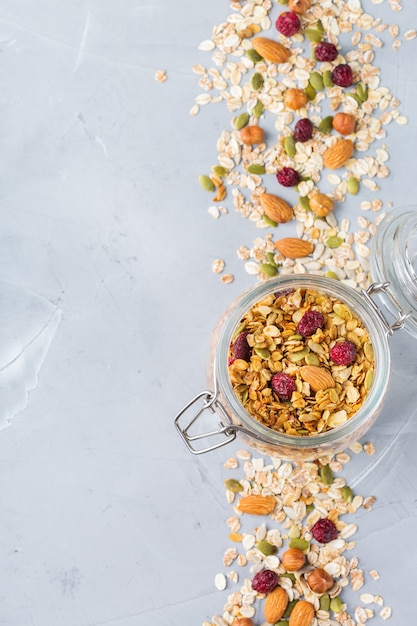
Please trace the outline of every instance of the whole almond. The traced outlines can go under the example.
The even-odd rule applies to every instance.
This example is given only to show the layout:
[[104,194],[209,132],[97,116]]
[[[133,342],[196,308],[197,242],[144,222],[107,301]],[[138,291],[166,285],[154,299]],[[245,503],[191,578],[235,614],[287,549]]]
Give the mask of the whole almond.
[[305,563],[305,555],[303,551],[298,548],[293,547],[288,549],[282,554],[281,561],[284,568],[289,572],[293,572],[297,571],[303,567]]
[[313,244],[308,241],[299,238],[295,238],[288,237],[279,240],[275,242],[275,248],[285,257],[294,259],[297,258],[301,258],[307,256],[313,252],[314,248]]
[[315,614],[315,610],[313,605],[309,602],[304,600],[299,600],[295,605],[291,613],[289,621],[289,626],[310,626],[314,618]]
[[334,129],[338,132],[343,135],[348,135],[354,132],[356,122],[355,117],[347,113],[340,112],[335,114],[332,121],[332,125]]
[[251,494],[240,499],[237,506],[240,511],[246,513],[256,515],[263,515],[271,513],[275,509],[276,503],[276,499],[272,496],[264,496],[256,494]]
[[260,203],[266,215],[276,222],[281,223],[285,223],[291,220],[293,216],[293,211],[290,205],[284,200],[273,194],[264,193],[259,196]]
[[266,60],[272,63],[278,64],[286,62],[289,58],[291,54],[290,50],[277,41],[262,37],[255,37],[252,41],[253,48]]
[[283,616],[286,609],[289,601],[289,597],[286,591],[281,587],[277,587],[267,595],[264,606],[264,615],[267,622],[271,624],[275,624]]
[[311,389],[315,392],[326,389],[335,387],[335,382],[333,378],[329,372],[325,369],[321,367],[312,365],[308,365],[300,367],[300,374],[303,381],[309,383]]
[[240,137],[242,142],[247,145],[258,144],[264,142],[264,132],[262,128],[256,125],[251,125],[245,127],[241,129],[240,133]]
[[339,139],[323,153],[323,162],[324,166],[330,169],[337,169],[344,165],[347,161],[353,154],[354,150],[354,146],[353,142],[349,139]]

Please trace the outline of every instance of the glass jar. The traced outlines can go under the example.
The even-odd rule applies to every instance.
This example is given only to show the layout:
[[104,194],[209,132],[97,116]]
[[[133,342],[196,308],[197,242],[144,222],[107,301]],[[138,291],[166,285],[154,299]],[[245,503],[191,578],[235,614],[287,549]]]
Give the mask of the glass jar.
[[[344,449],[362,437],[372,425],[381,411],[389,384],[391,361],[388,338],[396,330],[404,326],[417,337],[417,277],[415,271],[417,264],[417,208],[405,208],[394,211],[386,217],[378,228],[372,251],[372,278],[376,281],[365,291],[358,291],[339,281],[314,275],[288,275],[275,278],[259,284],[242,295],[229,307],[214,333],[209,376],[211,391],[201,391],[175,417],[176,428],[192,453],[199,454],[212,450],[233,441],[238,433],[243,442],[264,454],[299,461],[316,459]],[[294,436],[278,432],[262,424],[247,412],[235,394],[230,379],[228,365],[229,348],[237,326],[246,312],[256,303],[270,294],[282,290],[300,288],[315,289],[343,302],[361,319],[367,330],[374,349],[375,369],[373,382],[361,408],[345,423],[327,431],[306,436]],[[200,429],[203,416],[212,415],[217,415],[219,426],[214,430]],[[393,318],[391,324],[372,297],[376,293]],[[209,445],[198,446],[205,440],[209,441]]]

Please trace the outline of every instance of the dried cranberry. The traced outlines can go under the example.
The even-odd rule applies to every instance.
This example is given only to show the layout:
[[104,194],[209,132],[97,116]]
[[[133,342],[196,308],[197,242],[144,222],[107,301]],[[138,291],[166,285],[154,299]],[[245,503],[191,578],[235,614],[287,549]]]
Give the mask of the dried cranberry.
[[255,575],[252,581],[252,588],[256,591],[260,593],[265,594],[270,593],[278,584],[278,576],[273,570],[265,569],[255,574]]
[[327,543],[333,540],[337,537],[338,533],[337,529],[334,523],[330,520],[326,518],[322,518],[317,521],[311,528],[311,532],[314,538],[319,542],[323,544]]
[[272,390],[276,393],[281,400],[286,401],[290,400],[293,392],[297,389],[294,381],[292,377],[287,374],[279,372],[272,376],[271,382],[271,386]]
[[332,361],[337,365],[341,365],[348,366],[352,364],[355,360],[356,356],[356,347],[354,343],[347,340],[342,342],[337,343],[330,349],[329,354]]
[[336,59],[338,55],[338,51],[335,45],[329,42],[319,42],[314,51],[315,58],[319,61],[326,62],[330,62]]
[[298,120],[294,128],[293,136],[296,142],[305,142],[312,138],[313,132],[313,125],[308,118],[303,118]]
[[303,316],[299,322],[297,326],[297,332],[305,337],[313,335],[318,329],[323,327],[324,323],[324,319],[322,314],[318,311],[308,310]]
[[298,32],[301,24],[299,19],[296,13],[289,11],[280,14],[275,24],[278,31],[286,37],[290,37]]
[[247,335],[250,333],[247,331],[242,331],[237,337],[234,342],[233,347],[233,355],[235,359],[241,359],[249,362],[251,355],[251,349],[247,341]]
[[286,288],[288,289],[283,289],[274,293],[274,297],[277,298],[282,296],[286,296],[294,292],[294,289],[292,288]]
[[351,67],[347,64],[338,64],[332,72],[332,80],[334,84],[343,87],[348,87],[352,85],[353,81],[353,73]]
[[280,184],[286,187],[291,187],[297,185],[300,181],[300,176],[297,171],[290,167],[285,167],[277,173],[277,179]]

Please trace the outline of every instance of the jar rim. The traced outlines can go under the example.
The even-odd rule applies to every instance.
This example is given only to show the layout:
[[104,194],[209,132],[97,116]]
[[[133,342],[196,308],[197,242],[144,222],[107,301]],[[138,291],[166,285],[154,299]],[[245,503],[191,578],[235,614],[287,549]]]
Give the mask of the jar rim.
[[[368,421],[385,396],[388,386],[391,361],[387,333],[361,292],[344,283],[324,277],[310,275],[291,275],[272,278],[246,291],[229,313],[221,329],[215,356],[215,375],[219,389],[224,395],[235,417],[243,427],[250,431],[253,437],[263,443],[300,450],[315,447],[327,446],[349,435]],[[231,384],[228,366],[229,347],[236,328],[242,317],[254,304],[268,295],[277,291],[290,288],[304,288],[313,289],[338,298],[353,310],[366,327],[373,345],[375,362],[374,377],[370,390],[361,408],[345,423],[322,433],[305,436],[294,436],[278,432],[263,424],[250,415],[239,401]]]

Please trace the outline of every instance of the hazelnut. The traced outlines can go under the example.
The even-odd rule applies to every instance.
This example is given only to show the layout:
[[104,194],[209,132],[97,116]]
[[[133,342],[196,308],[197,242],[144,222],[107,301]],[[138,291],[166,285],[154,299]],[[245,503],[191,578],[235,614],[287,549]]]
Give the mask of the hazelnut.
[[306,105],[308,100],[307,96],[303,90],[295,88],[290,88],[285,92],[284,97],[284,103],[286,107],[292,110],[297,110],[301,108]]
[[240,617],[233,622],[232,626],[253,626],[253,621],[249,618],[244,617]]
[[296,548],[290,548],[282,554],[281,562],[284,567],[287,571],[292,572],[297,571],[303,567],[305,563],[305,554],[300,549]]
[[311,0],[289,0],[288,5],[289,10],[298,14],[302,14],[304,13],[310,8],[311,4]]
[[256,125],[251,125],[245,127],[241,129],[240,133],[240,137],[242,142],[247,145],[258,144],[263,142],[264,138],[264,132],[262,128]]
[[309,196],[309,202],[311,210],[319,217],[324,217],[328,215],[333,211],[334,207],[334,203],[333,199],[325,194],[314,191]]
[[333,128],[338,132],[343,135],[349,135],[354,132],[356,122],[355,117],[347,113],[339,112],[333,117],[332,124]]
[[326,592],[333,586],[334,582],[332,576],[323,569],[315,569],[307,574],[306,578],[309,586],[314,593],[322,594]]

